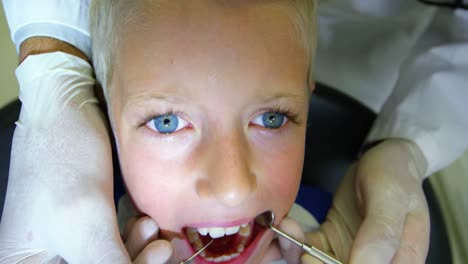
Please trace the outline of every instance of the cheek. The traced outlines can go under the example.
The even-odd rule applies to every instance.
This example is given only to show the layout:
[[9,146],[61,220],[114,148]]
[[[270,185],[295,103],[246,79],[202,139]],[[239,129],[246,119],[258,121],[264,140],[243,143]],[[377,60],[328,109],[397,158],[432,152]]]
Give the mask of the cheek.
[[164,181],[162,179],[162,175],[161,166],[158,166],[159,162],[154,160],[149,161],[146,157],[136,154],[132,156],[132,151],[130,151],[125,146],[121,146],[121,150],[124,154],[120,156],[123,177],[128,191],[131,195],[139,210],[147,214],[152,204],[160,204],[163,206],[167,204],[170,199],[167,192],[169,186],[173,184],[174,177]]
[[169,159],[164,155],[164,151],[156,150],[152,148],[153,144],[138,143],[138,140],[121,141],[119,157],[121,163],[122,173],[127,189],[139,211],[145,214],[150,215],[153,219],[157,219],[159,225],[164,226],[168,229],[171,229],[176,221],[178,212],[184,212],[183,207],[189,205],[185,199],[186,195],[181,195],[181,193],[186,192],[187,181],[180,175],[187,175],[186,170],[183,165],[183,158],[179,157],[174,157]]
[[303,153],[300,149],[292,149],[286,154],[280,153],[271,155],[269,159],[264,160],[265,167],[267,167],[265,175],[265,181],[271,194],[272,194],[275,199],[276,197],[280,198],[278,202],[287,206],[292,204],[296,197],[302,173]]
[[265,194],[275,207],[281,213],[286,214],[296,197],[302,174],[305,143],[305,128],[297,128],[297,130],[281,137],[268,139],[264,137],[256,140],[255,155],[257,161],[257,165],[256,169],[261,185],[265,187]]

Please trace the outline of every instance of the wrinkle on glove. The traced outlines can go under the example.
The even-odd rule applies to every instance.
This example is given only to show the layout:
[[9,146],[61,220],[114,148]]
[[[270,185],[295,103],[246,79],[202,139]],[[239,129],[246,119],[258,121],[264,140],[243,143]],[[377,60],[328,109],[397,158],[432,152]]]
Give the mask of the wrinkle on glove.
[[[18,67],[16,73],[21,90],[18,96],[22,103],[22,107],[19,120],[16,125],[21,127],[27,125],[26,129],[38,129],[45,128],[54,122],[59,122],[62,116],[61,113],[71,104],[80,110],[88,103],[92,103],[97,104],[98,102],[94,95],[93,90],[89,88],[96,84],[92,74],[92,68],[86,62],[60,52],[55,52],[56,56],[61,56],[64,61],[56,62],[57,58],[54,56],[44,55],[31,56]],[[52,65],[47,69],[40,71],[41,65]],[[61,84],[56,86],[52,85],[54,82]],[[48,87],[46,92],[43,87]]]
[[104,117],[97,106],[97,101],[93,94],[94,82],[91,66],[80,58],[60,52],[30,56],[19,66],[16,73],[20,86],[20,98],[22,102],[22,108],[13,139],[9,179],[2,221],[0,225],[0,263],[58,263],[61,257],[70,263],[131,263],[118,231],[113,200],[113,178],[111,149]]
[[[377,145],[365,153],[360,160],[350,167],[339,186],[333,200],[333,205],[319,231],[306,234],[308,242],[327,252],[331,253],[344,263],[357,263],[361,264],[370,263],[424,263],[428,252],[430,225],[429,211],[422,187],[423,177],[427,167],[427,161],[418,146],[413,142],[400,139],[389,139]],[[312,258],[303,258],[304,263],[314,263]]]

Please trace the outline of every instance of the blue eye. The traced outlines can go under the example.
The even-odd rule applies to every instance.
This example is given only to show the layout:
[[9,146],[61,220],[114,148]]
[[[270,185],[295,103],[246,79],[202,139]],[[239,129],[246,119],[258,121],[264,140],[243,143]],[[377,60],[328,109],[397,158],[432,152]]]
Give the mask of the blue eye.
[[268,128],[273,129],[277,129],[283,126],[286,122],[287,121],[287,117],[283,114],[278,112],[267,112],[255,117],[252,122],[252,123]]
[[178,116],[174,114],[166,114],[158,116],[147,123],[147,126],[156,131],[163,134],[170,134],[175,132],[187,126],[188,123],[184,120]]

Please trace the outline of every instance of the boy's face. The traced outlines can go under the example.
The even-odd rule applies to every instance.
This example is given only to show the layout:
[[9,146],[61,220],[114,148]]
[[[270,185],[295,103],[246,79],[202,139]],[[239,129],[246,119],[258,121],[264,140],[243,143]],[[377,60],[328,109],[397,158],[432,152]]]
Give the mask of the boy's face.
[[116,57],[111,88],[112,100],[110,104],[122,170],[128,190],[139,210],[155,219],[165,239],[171,240],[176,249],[177,260],[187,257],[208,239],[189,227],[204,233],[203,228],[222,227],[217,229],[207,229],[215,236],[235,232],[205,252],[209,257],[216,258],[224,255],[226,259],[235,258],[231,263],[258,262],[264,258],[273,238],[272,232],[255,228],[253,218],[267,210],[274,210],[277,224],[294,203],[301,175],[304,151],[309,89],[306,84],[308,63],[303,45],[286,7],[276,4],[241,1],[235,3],[216,1],[166,1],[153,8],[144,7],[124,29]]

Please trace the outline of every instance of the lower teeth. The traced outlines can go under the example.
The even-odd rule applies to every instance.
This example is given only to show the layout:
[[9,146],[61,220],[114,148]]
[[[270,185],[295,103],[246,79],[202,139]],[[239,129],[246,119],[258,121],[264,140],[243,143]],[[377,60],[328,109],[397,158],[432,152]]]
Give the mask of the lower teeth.
[[[251,225],[245,225],[247,226],[242,226],[237,234],[244,239],[236,246],[235,252],[228,253],[230,254],[222,255],[217,257],[209,256],[213,254],[211,254],[206,251],[201,252],[200,255],[208,261],[215,262],[219,262],[228,261],[238,257],[245,250],[245,246],[248,241],[251,234],[252,233],[252,229]],[[192,246],[195,251],[199,250],[203,247],[203,243],[197,230],[193,228],[187,228],[186,234],[188,240]]]
[[[216,258],[212,258],[206,257],[204,256],[206,260],[213,262],[219,262],[228,261],[233,259],[241,255],[239,254],[241,253],[233,253],[233,254],[221,256]],[[203,256],[204,251],[200,254]]]

